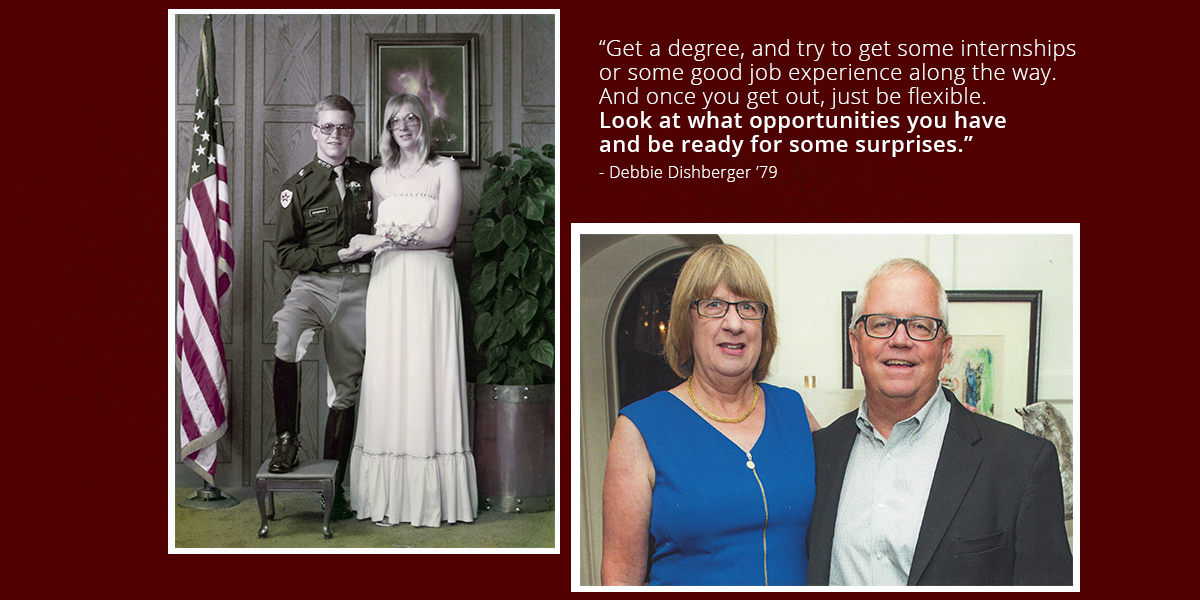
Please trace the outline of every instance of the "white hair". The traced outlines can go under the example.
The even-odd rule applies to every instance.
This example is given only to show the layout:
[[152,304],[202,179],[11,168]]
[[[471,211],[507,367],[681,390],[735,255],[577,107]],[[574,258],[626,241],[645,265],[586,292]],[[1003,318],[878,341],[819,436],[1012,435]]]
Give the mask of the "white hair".
[[939,279],[926,265],[914,259],[902,258],[888,261],[875,270],[857,294],[854,313],[848,327],[850,331],[854,330],[859,319],[863,313],[863,308],[866,304],[869,291],[875,281],[882,277],[899,273],[917,272],[925,275],[935,284],[938,294],[940,314],[935,317],[942,320],[942,328],[949,335],[948,308],[948,297]]

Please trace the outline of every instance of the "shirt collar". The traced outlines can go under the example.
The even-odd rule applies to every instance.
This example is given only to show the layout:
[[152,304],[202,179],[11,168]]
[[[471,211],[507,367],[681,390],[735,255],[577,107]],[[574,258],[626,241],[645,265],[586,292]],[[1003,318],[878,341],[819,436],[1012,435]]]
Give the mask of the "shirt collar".
[[[893,435],[898,429],[909,431],[910,434],[915,436],[929,428],[925,425],[944,419],[949,412],[949,407],[941,386],[939,384],[928,402],[912,416],[897,423],[893,430]],[[869,436],[875,436],[874,428],[867,416],[866,397],[860,403],[855,421],[860,430]]]
[[344,161],[338,165],[334,165],[329,163],[318,157],[314,161],[320,166],[327,169],[332,169],[338,166],[345,166],[349,161]]

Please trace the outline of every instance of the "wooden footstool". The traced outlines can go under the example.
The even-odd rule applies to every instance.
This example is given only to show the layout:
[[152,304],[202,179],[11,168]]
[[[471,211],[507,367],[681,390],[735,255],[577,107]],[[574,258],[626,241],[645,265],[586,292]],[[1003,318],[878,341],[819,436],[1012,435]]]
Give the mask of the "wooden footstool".
[[257,534],[259,538],[266,537],[268,530],[268,520],[273,520],[275,515],[273,493],[277,491],[312,491],[324,493],[325,502],[323,532],[325,539],[330,539],[332,535],[330,521],[334,497],[334,481],[338,462],[334,460],[301,460],[295,469],[287,473],[270,473],[269,469],[270,457],[261,466],[256,476],[256,494],[261,517],[261,527]]

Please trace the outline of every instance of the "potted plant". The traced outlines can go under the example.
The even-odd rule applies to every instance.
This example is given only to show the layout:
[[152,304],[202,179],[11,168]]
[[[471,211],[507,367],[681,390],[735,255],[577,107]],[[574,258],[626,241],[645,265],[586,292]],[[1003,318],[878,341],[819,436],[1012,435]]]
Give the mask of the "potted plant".
[[514,142],[512,159],[501,151],[484,160],[491,164],[484,180],[479,213],[473,229],[474,258],[468,296],[475,309],[474,342],[484,366],[476,377],[474,453],[483,508],[514,512],[553,509],[554,424],[553,379],[555,313],[554,308],[554,219],[555,167],[543,157],[554,158],[554,145],[542,146],[542,154]]

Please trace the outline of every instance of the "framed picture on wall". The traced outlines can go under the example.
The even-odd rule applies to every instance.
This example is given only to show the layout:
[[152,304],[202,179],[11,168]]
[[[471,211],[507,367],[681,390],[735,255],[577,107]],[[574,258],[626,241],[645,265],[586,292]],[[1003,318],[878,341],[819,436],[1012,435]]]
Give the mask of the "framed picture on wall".
[[[1041,303],[1042,292],[1038,290],[981,290],[957,291],[947,290],[949,305],[948,329],[953,337],[950,362],[940,374],[942,385],[982,413],[1022,428],[1021,419],[1014,409],[1037,401]],[[859,389],[863,387],[860,371],[854,364],[848,337],[843,336],[843,389]],[[842,292],[842,331],[846,332],[854,313],[857,292]]]
[[441,155],[455,158],[461,168],[476,168],[480,167],[479,132],[479,83],[478,68],[479,34],[368,34],[369,80],[367,121],[368,149],[374,163],[379,161],[378,141],[384,129],[383,112],[389,97],[403,93],[412,94],[422,99],[430,116],[428,126],[434,151]]

